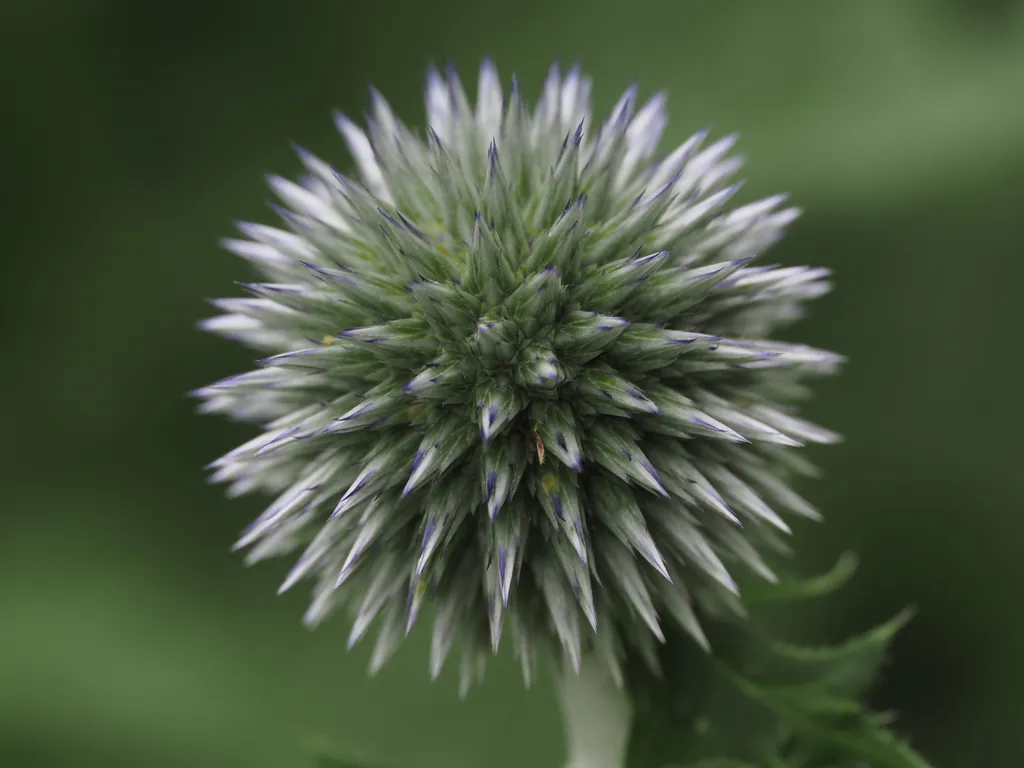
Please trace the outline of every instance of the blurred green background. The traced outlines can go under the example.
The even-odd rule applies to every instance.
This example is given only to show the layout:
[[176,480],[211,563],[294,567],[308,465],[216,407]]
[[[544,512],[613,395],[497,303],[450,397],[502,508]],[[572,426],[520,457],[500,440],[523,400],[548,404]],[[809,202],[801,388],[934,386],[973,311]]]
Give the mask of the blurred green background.
[[844,376],[823,386],[810,416],[848,435],[847,443],[816,453],[826,477],[801,489],[828,514],[826,524],[798,528],[802,568],[826,567],[844,548],[859,550],[863,567],[855,582],[796,629],[828,640],[880,620],[912,602],[919,616],[898,642],[875,704],[901,710],[900,728],[939,767],[1024,766],[1024,517],[1021,375],[1024,169],[1024,10],[1023,3],[973,0],[719,3],[672,0],[549,0],[358,3],[251,0],[8,0],[1,11],[6,187],[2,374],[4,423],[0,491],[0,766],[279,768],[301,764],[297,740],[314,730],[407,766],[556,766],[561,752],[559,723],[550,685],[524,691],[511,661],[503,656],[467,702],[459,702],[452,677],[429,683],[422,632],[374,682],[364,678],[368,649],[345,653],[346,627],[334,621],[311,635],[298,623],[307,595],[274,596],[286,561],[246,570],[228,547],[262,500],[227,501],[204,481],[203,465],[251,434],[245,428],[195,416],[184,392],[249,366],[252,355],[194,330],[211,297],[232,294],[245,265],[216,247],[236,219],[266,219],[264,172],[297,173],[291,139],[344,167],[348,160],[329,117],[335,107],[360,115],[372,80],[410,123],[421,124],[423,67],[450,55],[472,88],[479,58],[492,53],[506,79],[515,70],[533,99],[551,59],[580,60],[596,80],[596,107],[607,110],[630,80],[670,92],[670,142],[706,125],[718,134],[740,130],[752,193],[788,190],[807,213],[773,255],[780,261],[828,265],[837,273],[838,288],[797,331],[801,338],[851,356]]

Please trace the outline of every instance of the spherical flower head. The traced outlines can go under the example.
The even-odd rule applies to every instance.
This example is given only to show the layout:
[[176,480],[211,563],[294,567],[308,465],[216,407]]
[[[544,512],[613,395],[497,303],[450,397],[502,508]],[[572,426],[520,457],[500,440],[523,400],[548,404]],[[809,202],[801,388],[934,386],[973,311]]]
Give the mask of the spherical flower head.
[[310,624],[346,603],[355,614],[350,643],[378,624],[372,669],[384,663],[428,603],[434,616],[430,667],[435,675],[456,643],[462,648],[464,685],[508,633],[528,676],[538,649],[558,646],[572,665],[589,649],[613,662],[627,651],[651,657],[664,620],[675,622],[705,644],[693,603],[718,600],[738,590],[731,574],[739,567],[773,578],[761,554],[789,530],[777,510],[817,515],[782,479],[807,465],[792,449],[808,442],[831,442],[836,436],[793,415],[791,405],[804,394],[803,378],[835,369],[837,355],[767,337],[828,289],[827,270],[753,263],[797,215],[780,195],[730,210],[740,160],[729,156],[733,137],[707,145],[701,132],[661,159],[652,159],[667,121],[661,94],[637,108],[635,87],[625,92],[604,124],[590,129],[589,78],[553,67],[532,111],[514,80],[506,95],[492,63],[484,62],[474,106],[453,70],[427,74],[425,138],[406,128],[376,91],[364,131],[342,115],[336,121],[359,170],[356,181],[300,150],[308,175],[300,184],[273,177],[284,228],[245,223],[226,247],[253,264],[263,281],[244,285],[253,296],[216,301],[223,314],[204,323],[207,329],[271,354],[258,368],[205,388],[203,409],[261,425],[262,433],[214,463],[214,480],[230,483],[231,494],[266,491],[277,497],[238,541],[252,560],[303,549],[282,590],[308,578],[315,582]]

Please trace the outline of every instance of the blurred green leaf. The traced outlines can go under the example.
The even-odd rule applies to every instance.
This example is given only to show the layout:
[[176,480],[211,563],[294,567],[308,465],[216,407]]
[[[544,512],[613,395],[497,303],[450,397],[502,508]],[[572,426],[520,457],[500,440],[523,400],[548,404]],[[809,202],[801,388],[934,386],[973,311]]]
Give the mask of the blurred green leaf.
[[764,603],[785,602],[829,595],[846,585],[855,573],[858,565],[857,556],[851,553],[844,553],[833,568],[826,573],[803,579],[791,579],[775,584],[759,581],[744,586],[743,595],[745,603],[752,606]]
[[[681,634],[669,636],[659,659],[663,671],[659,677],[638,666],[629,672],[637,712],[627,760],[629,768],[663,768],[668,765],[692,768],[928,768],[926,763],[887,729],[887,718],[868,712],[860,701],[875,679],[896,633],[906,625],[912,613],[908,609],[876,628],[834,646],[808,647],[777,641],[761,629],[757,619],[707,622],[713,651],[708,655]],[[829,573],[816,579],[779,585],[780,598],[809,597],[833,591],[850,576],[853,564],[845,558]]]
[[310,737],[306,743],[306,751],[312,755],[314,768],[391,768],[393,767],[375,759],[348,749],[343,749],[332,741],[323,737]]
[[[747,696],[777,716],[787,734],[779,748],[780,755],[771,755],[771,759],[780,760],[787,741],[798,747],[804,756],[799,762],[787,758],[782,764],[796,768],[825,768],[852,758],[869,761],[865,764],[875,768],[928,768],[928,764],[905,744],[885,728],[886,719],[864,712],[854,699],[847,700],[846,706],[839,708],[822,708],[820,696],[808,690],[809,695],[779,695],[778,691],[763,687],[725,669],[724,673]],[[770,768],[773,764],[767,761],[764,768]]]
[[706,625],[714,655],[708,654],[687,637],[670,631],[659,657],[662,673],[657,677],[639,664],[627,672],[635,707],[635,719],[627,757],[628,768],[662,768],[667,765],[714,765],[713,760],[755,765],[761,756],[774,750],[782,735],[777,717],[734,685],[721,673],[717,658],[740,660],[747,655],[749,638],[735,625]]
[[760,672],[766,678],[802,685],[806,691],[814,690],[822,693],[855,698],[864,694],[872,683],[885,660],[888,648],[895,635],[908,623],[914,612],[909,608],[878,627],[835,646],[810,647],[777,642],[771,643],[765,663],[767,668]]

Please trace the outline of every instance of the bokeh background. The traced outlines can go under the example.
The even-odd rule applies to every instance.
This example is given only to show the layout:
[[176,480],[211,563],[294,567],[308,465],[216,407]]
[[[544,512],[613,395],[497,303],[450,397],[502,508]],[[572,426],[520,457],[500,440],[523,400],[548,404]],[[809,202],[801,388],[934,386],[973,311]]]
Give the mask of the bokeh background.
[[364,678],[368,649],[344,652],[347,629],[337,621],[309,634],[298,623],[307,595],[274,596],[286,562],[246,570],[229,548],[235,535],[261,508],[258,498],[229,502],[205,483],[202,466],[250,434],[245,428],[197,417],[184,392],[249,366],[252,355],[195,331],[209,298],[232,293],[245,265],[215,245],[237,219],[267,218],[264,172],[297,173],[292,139],[342,166],[348,162],[329,115],[335,107],[360,115],[372,80],[409,122],[420,124],[423,67],[451,56],[474,88],[477,61],[488,52],[535,97],[551,59],[580,60],[596,79],[596,107],[607,110],[630,80],[671,93],[670,142],[706,125],[718,134],[740,130],[751,194],[788,190],[807,213],[773,256],[835,269],[839,287],[799,329],[800,338],[850,355],[845,375],[822,386],[810,415],[848,435],[847,443],[817,453],[826,478],[801,489],[828,513],[825,525],[800,527],[800,568],[819,569],[851,547],[861,554],[862,572],[845,592],[817,606],[798,631],[830,639],[882,620],[909,602],[919,607],[876,694],[876,705],[901,711],[900,728],[938,767],[1024,766],[1024,490],[1024,397],[1021,393],[1024,165],[1024,6],[996,0],[860,0],[851,3],[570,0],[285,3],[268,0],[7,0],[0,11],[5,214],[0,511],[0,766],[131,768],[280,768],[302,764],[298,741],[314,731],[405,766],[555,766],[561,754],[559,722],[550,686],[525,691],[505,656],[467,702],[459,702],[452,676],[429,683],[422,632],[374,682]]

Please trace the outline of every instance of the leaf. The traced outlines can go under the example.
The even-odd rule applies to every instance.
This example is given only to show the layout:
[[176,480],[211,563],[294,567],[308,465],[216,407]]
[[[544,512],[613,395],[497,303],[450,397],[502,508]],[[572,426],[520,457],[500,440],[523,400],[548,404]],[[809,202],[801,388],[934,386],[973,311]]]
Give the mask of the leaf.
[[744,586],[743,594],[745,602],[752,606],[759,604],[800,600],[809,598],[826,596],[839,590],[853,577],[858,565],[857,557],[851,553],[843,553],[833,568],[826,573],[804,579],[784,580],[774,584],[760,580]]
[[305,751],[312,756],[312,765],[316,768],[390,768],[392,767],[378,760],[357,754],[347,749],[343,750],[330,740],[320,736],[313,736],[305,739]]
[[626,670],[635,707],[635,720],[627,755],[627,768],[662,768],[667,765],[689,766],[724,760],[757,766],[761,755],[773,751],[781,736],[777,717],[728,682],[718,668],[717,658],[741,659],[745,654],[746,635],[735,627],[719,624],[707,627],[714,657],[679,631],[666,627],[666,643],[661,647],[659,657],[662,673],[659,677],[639,666]]
[[829,715],[858,715],[861,711],[860,705],[856,700],[834,695],[813,684],[800,686],[775,686],[762,688],[765,694],[776,701],[788,702],[812,714]]
[[754,620],[734,622],[705,622],[713,652],[706,653],[679,633],[670,634],[659,656],[662,672],[659,676],[635,668],[627,671],[637,712],[627,758],[627,768],[921,768],[928,764],[887,729],[888,719],[866,711],[860,699],[874,680],[893,637],[908,621],[912,612],[905,611],[878,627],[836,646],[808,647],[788,644],[766,636]]
[[892,639],[912,619],[913,611],[908,608],[878,627],[836,646],[808,647],[778,642],[770,643],[765,663],[771,668],[761,673],[762,677],[791,683],[810,685],[832,694],[857,698],[864,694],[872,683],[885,659]]
[[736,675],[730,675],[734,683],[750,698],[757,701],[776,714],[792,729],[806,739],[836,750],[840,754],[868,759],[872,768],[929,768],[928,764],[904,743],[884,728],[876,718],[863,712],[855,716],[831,719],[820,718],[799,699],[791,700],[775,696],[769,691],[747,681]]

